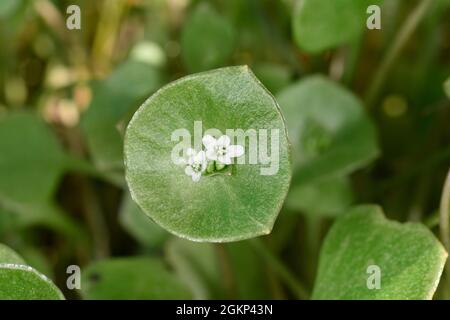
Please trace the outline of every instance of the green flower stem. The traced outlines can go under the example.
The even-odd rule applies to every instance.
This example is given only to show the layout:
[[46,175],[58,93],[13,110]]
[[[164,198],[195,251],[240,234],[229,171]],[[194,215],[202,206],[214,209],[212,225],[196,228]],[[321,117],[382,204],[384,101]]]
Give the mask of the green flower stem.
[[394,40],[377,71],[371,84],[368,90],[365,98],[368,108],[372,108],[381,90],[390,69],[411,36],[414,32],[430,6],[433,2],[433,0],[422,0],[407,18]]
[[320,236],[322,221],[319,214],[315,214],[310,212],[306,217],[307,237],[307,257],[308,261],[307,266],[307,273],[311,280],[315,278],[317,268],[321,242],[321,234]]
[[305,300],[309,298],[309,294],[305,287],[298,280],[286,266],[271,252],[267,248],[260,239],[256,238],[249,241],[249,242],[257,253],[264,259],[269,266],[279,277],[285,284],[295,295],[299,299]]

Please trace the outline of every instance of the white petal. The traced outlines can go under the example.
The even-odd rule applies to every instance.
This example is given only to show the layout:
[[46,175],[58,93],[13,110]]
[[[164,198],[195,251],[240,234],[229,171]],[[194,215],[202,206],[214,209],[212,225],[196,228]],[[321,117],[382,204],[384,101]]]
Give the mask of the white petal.
[[192,180],[195,182],[199,181],[201,176],[201,173],[199,172],[197,173],[193,173],[192,176]]
[[240,145],[229,145],[227,149],[227,155],[230,157],[239,157],[243,155],[244,153],[244,148]]
[[204,151],[200,151],[195,157],[195,159],[194,157],[195,162],[200,163],[202,163],[206,161],[206,156]]
[[213,136],[209,135],[205,135],[202,139],[202,141],[204,145],[207,149],[213,148],[214,147],[216,143],[216,139]]
[[185,169],[185,174],[191,176],[193,173],[194,175],[194,172],[191,166],[187,166]]
[[178,165],[185,165],[187,164],[187,160],[183,158],[179,158],[175,159],[175,164]]
[[230,138],[226,135],[222,135],[217,141],[217,145],[223,146],[227,147],[226,146],[230,145]]
[[201,168],[201,172],[204,172],[206,170],[208,162],[206,161],[205,160],[202,164]]
[[206,152],[206,157],[211,160],[217,160],[217,154],[214,149],[208,149]]
[[189,147],[186,151],[186,156],[189,157],[195,156],[196,152],[194,149],[190,148]]
[[227,164],[227,165],[231,164],[231,158],[227,155],[222,155],[224,156],[219,156],[218,159],[219,162],[223,164]]

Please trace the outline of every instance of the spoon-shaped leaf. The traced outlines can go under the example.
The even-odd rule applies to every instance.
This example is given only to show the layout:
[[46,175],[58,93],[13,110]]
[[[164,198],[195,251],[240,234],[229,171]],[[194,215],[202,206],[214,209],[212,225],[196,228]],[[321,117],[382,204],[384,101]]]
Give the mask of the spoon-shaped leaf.
[[[320,255],[319,268],[313,294],[313,299],[431,299],[436,289],[446,260],[447,254],[443,247],[430,231],[423,225],[416,223],[409,223],[403,224],[387,220],[378,206],[360,206],[339,218],[331,229],[324,242]],[[375,276],[378,271],[380,276],[379,289],[371,286],[376,284],[376,280],[368,277]]]
[[312,76],[288,87],[277,95],[277,99],[286,118],[288,129],[288,134],[293,146],[295,172],[292,185],[305,184],[323,177],[328,178],[333,175],[345,175],[365,165],[378,155],[378,149],[376,135],[374,126],[364,110],[362,103],[349,92],[337,84],[321,76]]
[[[125,135],[125,156],[126,178],[133,198],[145,212],[156,222],[169,231],[179,236],[193,240],[217,242],[241,240],[269,233],[280,210],[288,189],[291,173],[289,147],[284,122],[277,104],[273,97],[261,84],[246,66],[225,68],[188,76],[172,83],[161,89],[143,104],[130,122]],[[171,156],[172,150],[178,143],[171,138],[174,132],[194,133],[194,128],[198,128],[193,146],[199,151],[203,134],[198,132],[214,128],[224,133],[227,129],[258,132],[260,137],[265,133],[273,137],[271,172],[266,171],[270,164],[258,161],[252,165],[247,154],[256,156],[255,148],[257,144],[245,139],[245,164],[234,164],[223,174],[203,176],[196,183],[185,173],[184,166],[174,163]],[[196,121],[201,122],[202,129],[195,125]],[[264,146],[271,150],[272,142]]]
[[20,256],[11,249],[1,244],[0,245],[0,300],[8,299],[9,300],[59,300],[64,299],[63,295],[55,285],[45,276],[26,264]]
[[300,0],[295,7],[292,18],[292,26],[295,41],[300,48],[312,53],[316,53],[349,42],[359,36],[363,32],[366,27],[366,20],[369,16],[366,12],[369,5],[378,5],[383,1],[377,0]]
[[82,274],[82,294],[85,299],[93,299],[97,300],[110,299],[188,299],[192,296],[185,286],[174,275],[169,272],[161,261],[155,258],[139,257],[131,258],[117,258],[96,262],[89,266]]

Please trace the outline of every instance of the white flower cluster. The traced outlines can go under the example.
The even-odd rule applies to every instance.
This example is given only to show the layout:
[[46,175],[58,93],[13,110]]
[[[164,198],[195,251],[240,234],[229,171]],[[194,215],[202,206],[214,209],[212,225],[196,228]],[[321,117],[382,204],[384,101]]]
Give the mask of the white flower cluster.
[[192,180],[195,182],[199,181],[200,177],[206,170],[209,161],[215,161],[223,165],[230,165],[232,162],[232,158],[239,157],[244,154],[244,148],[239,145],[230,145],[231,142],[229,136],[223,135],[217,139],[216,139],[210,135],[205,135],[202,140],[203,144],[206,149],[198,152],[191,148],[188,148],[186,154],[187,158],[181,162],[186,165],[185,170],[185,174],[191,176]]

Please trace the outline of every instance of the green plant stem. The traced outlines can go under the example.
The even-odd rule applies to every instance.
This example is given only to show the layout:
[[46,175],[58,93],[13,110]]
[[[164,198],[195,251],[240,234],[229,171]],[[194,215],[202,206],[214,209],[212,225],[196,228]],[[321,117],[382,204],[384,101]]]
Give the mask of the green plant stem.
[[223,283],[227,293],[229,299],[234,299],[236,296],[236,292],[237,292],[235,279],[231,265],[229,256],[224,244],[219,242],[216,246],[217,252],[223,274]]
[[441,199],[440,206],[440,223],[439,221],[440,229],[440,237],[443,244],[448,252],[450,248],[449,223],[450,199],[450,169],[445,181]]
[[363,41],[363,35],[361,35],[352,42],[347,49],[347,53],[344,72],[342,78],[342,82],[348,86],[351,84],[355,75],[355,71],[358,64],[361,52]]
[[306,232],[307,236],[307,273],[309,279],[315,279],[318,263],[318,259],[320,250],[320,246],[321,234],[320,236],[322,220],[319,214],[309,213],[305,218],[306,226],[307,228]]
[[285,265],[271,252],[267,248],[260,239],[252,239],[250,242],[254,249],[266,262],[269,266],[279,277],[285,284],[295,295],[299,299],[305,300],[309,298],[309,293],[305,288]]
[[84,207],[84,212],[87,223],[90,230],[94,245],[94,254],[95,258],[99,259],[108,257],[110,254],[110,240],[108,228],[99,203],[96,194],[87,178],[83,177],[80,177],[80,185]]
[[377,71],[371,84],[368,90],[365,98],[368,108],[372,108],[376,101],[391,67],[414,32],[430,6],[434,0],[422,0],[414,10],[410,14],[405,21],[388,50],[380,66]]

